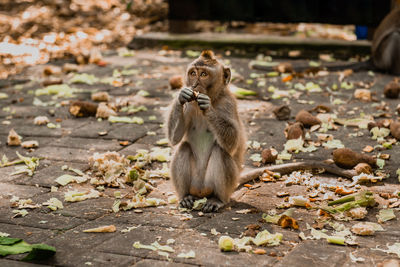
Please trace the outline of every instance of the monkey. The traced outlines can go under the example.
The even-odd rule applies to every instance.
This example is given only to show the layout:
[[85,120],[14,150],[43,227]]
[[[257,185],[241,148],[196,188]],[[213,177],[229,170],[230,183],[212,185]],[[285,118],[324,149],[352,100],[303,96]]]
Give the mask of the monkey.
[[397,7],[390,12],[382,21],[374,33],[371,51],[372,51],[372,59],[374,66],[381,70],[386,71],[393,74],[400,75],[400,7]]
[[171,178],[179,198],[179,205],[184,208],[191,209],[195,200],[200,198],[207,197],[207,201],[202,210],[206,212],[216,212],[228,203],[233,192],[241,185],[257,178],[267,171],[278,172],[283,175],[299,170],[310,169],[324,170],[342,177],[351,178],[357,174],[352,170],[343,170],[338,167],[315,161],[311,162],[298,162],[244,170],[241,174],[246,146],[246,136],[244,128],[238,114],[236,100],[229,90],[229,84],[231,73],[229,68],[222,65],[215,57],[212,51],[206,50],[188,66],[186,74],[186,85],[172,102],[167,117],[167,136],[171,145],[175,148],[170,168]]
[[171,176],[174,186],[180,200],[180,207],[191,209],[195,200],[200,198],[207,197],[207,201],[202,210],[206,212],[213,212],[218,210],[230,201],[230,197],[236,188],[243,162],[246,145],[246,138],[244,128],[238,114],[236,100],[229,89],[231,74],[230,68],[222,65],[216,58],[213,52],[209,50],[204,50],[201,55],[188,66],[186,74],[186,86],[179,93],[171,105],[167,121],[167,135],[170,143],[175,149],[170,168]]

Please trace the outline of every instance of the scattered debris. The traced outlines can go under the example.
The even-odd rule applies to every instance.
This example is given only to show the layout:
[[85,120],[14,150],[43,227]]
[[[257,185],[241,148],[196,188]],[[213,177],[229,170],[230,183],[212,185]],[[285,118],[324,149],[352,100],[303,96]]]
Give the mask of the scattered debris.
[[286,105],[282,105],[273,109],[273,113],[274,113],[278,120],[288,120],[290,119],[291,109]]
[[108,92],[101,91],[101,92],[92,93],[91,97],[92,101],[99,102],[109,102],[110,100],[110,94],[109,96]]
[[48,118],[45,116],[38,116],[34,118],[34,124],[37,125],[46,125],[50,122]]
[[98,104],[93,103],[85,101],[78,101],[80,100],[71,102],[69,109],[69,111],[73,116],[78,117],[84,117],[95,116],[97,112]]
[[297,114],[295,119],[296,121],[301,123],[306,127],[310,127],[316,125],[321,124],[321,121],[316,117],[312,115],[312,114],[305,110],[300,110]]
[[340,148],[335,150],[334,150],[332,154],[333,155],[333,159],[336,165],[340,167],[349,169],[355,167],[357,164],[362,163],[366,163],[372,166],[376,166],[376,159],[369,155],[365,154],[358,153],[348,148]]
[[117,113],[111,108],[107,105],[108,104],[103,102],[99,104],[97,108],[96,115],[95,113],[96,118],[102,118],[107,119],[112,116],[117,116]]
[[38,141],[34,140],[29,140],[31,141],[25,141],[21,143],[21,146],[24,148],[28,149],[33,148],[37,148],[39,145]]
[[379,212],[376,217],[377,217],[379,223],[383,223],[385,222],[396,218],[396,214],[395,216],[393,209],[380,209]]
[[102,226],[94,228],[83,230],[83,232],[88,233],[109,233],[116,232],[116,227],[113,225],[110,225],[106,226]]
[[7,144],[10,146],[19,146],[21,145],[21,141],[22,137],[18,135],[14,129],[11,129],[9,132],[7,140]]

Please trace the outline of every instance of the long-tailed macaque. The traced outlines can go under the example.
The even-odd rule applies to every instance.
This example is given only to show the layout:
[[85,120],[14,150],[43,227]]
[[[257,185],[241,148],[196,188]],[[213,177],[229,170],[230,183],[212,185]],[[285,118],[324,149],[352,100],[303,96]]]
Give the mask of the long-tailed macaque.
[[383,20],[378,27],[374,34],[372,45],[372,56],[373,64],[379,69],[389,72],[393,74],[400,74],[400,7],[398,7],[391,11]]
[[167,123],[167,133],[170,143],[176,148],[171,164],[171,177],[180,200],[180,206],[192,209],[194,200],[204,197],[209,197],[203,208],[204,212],[216,211],[230,201],[230,197],[237,186],[258,178],[266,171],[278,172],[284,175],[297,170],[314,169],[325,169],[325,171],[342,177],[351,178],[358,174],[353,170],[344,170],[336,166],[317,161],[307,162],[298,162],[244,170],[241,174],[243,159],[246,148],[246,140],[244,128],[238,115],[236,101],[228,88],[231,75],[230,69],[222,65],[215,57],[211,51],[203,51],[200,57],[189,65],[186,74],[186,87],[182,89],[171,105]]
[[231,76],[231,72],[229,68],[222,65],[215,57],[212,51],[203,51],[200,56],[188,66],[186,77],[186,87],[181,90],[177,98],[173,101],[168,118],[168,138],[171,144],[176,148],[171,164],[171,176],[182,207],[192,208],[194,200],[204,197],[209,197],[203,208],[204,212],[216,211],[230,201],[231,195],[237,186],[243,160],[246,145],[245,138],[245,131],[238,115],[236,100],[228,88]]

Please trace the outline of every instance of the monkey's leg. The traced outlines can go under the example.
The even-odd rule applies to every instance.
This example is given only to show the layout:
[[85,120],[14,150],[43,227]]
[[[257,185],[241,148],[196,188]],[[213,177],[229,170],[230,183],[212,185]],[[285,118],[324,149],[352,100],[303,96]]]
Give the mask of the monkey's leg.
[[213,195],[215,196],[207,200],[207,202],[203,208],[203,212],[212,212],[217,210],[222,207],[230,201],[230,195],[234,192],[239,175],[239,171],[238,167],[235,162],[230,155],[230,154],[223,150],[219,145],[215,144],[212,149],[212,151],[209,159],[205,176],[205,186],[213,188]]
[[192,175],[191,171],[193,168],[193,153],[190,145],[186,141],[180,145],[178,149],[175,153],[173,158],[171,162],[171,177],[176,191],[180,200],[180,206],[191,209],[193,205],[195,198],[189,194],[190,187],[192,179]]

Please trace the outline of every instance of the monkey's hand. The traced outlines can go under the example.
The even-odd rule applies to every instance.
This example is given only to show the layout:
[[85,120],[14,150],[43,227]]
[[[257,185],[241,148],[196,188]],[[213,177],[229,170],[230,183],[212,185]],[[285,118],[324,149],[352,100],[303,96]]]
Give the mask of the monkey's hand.
[[180,92],[178,98],[179,101],[181,105],[183,105],[187,102],[189,102],[195,99],[194,93],[192,89],[188,88],[183,88]]
[[196,100],[197,100],[198,103],[201,110],[205,110],[209,109],[211,102],[209,96],[205,95],[206,94],[199,93]]

